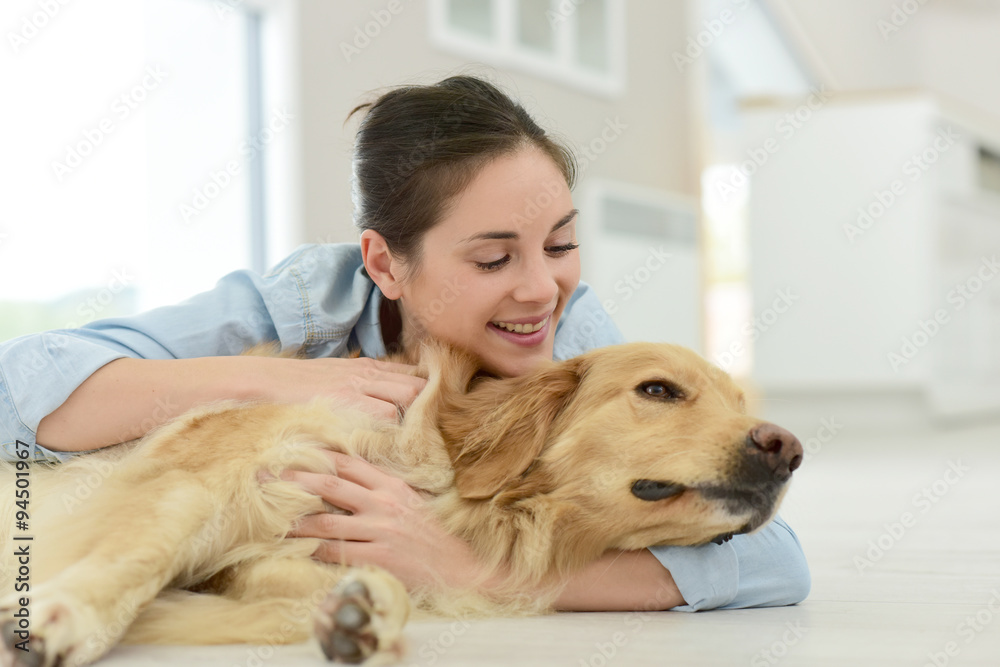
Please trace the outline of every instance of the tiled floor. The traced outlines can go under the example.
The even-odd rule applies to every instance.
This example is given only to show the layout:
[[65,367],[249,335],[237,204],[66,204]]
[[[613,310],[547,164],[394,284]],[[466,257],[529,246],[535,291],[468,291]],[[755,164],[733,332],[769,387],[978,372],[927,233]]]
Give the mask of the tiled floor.
[[[410,624],[411,653],[402,665],[534,665],[574,667],[620,665],[879,666],[1000,666],[1000,425],[892,436],[855,434],[844,428],[808,458],[787,498],[782,515],[798,533],[811,563],[814,584],[808,600],[794,607],[697,613],[661,613],[642,616],[614,613],[559,614],[543,618],[481,621],[465,626],[444,621]],[[273,650],[269,647],[156,648],[119,646],[106,661],[106,665],[322,665],[319,650],[307,644]]]

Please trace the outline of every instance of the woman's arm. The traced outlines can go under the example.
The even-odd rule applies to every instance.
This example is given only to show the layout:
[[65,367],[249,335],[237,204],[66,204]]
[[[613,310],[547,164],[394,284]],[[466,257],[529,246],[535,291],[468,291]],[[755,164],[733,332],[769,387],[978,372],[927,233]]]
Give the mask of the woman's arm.
[[556,601],[555,608],[561,611],[647,611],[666,610],[679,605],[685,605],[685,601],[670,572],[647,550],[637,551],[618,551],[608,552],[599,559],[570,575],[565,587]]
[[242,379],[250,376],[259,359],[248,357],[205,357],[179,360],[158,360],[119,358],[101,367],[71,393],[68,399],[39,422],[36,434],[36,443],[56,451],[84,451],[112,445],[130,440],[198,405],[226,398],[251,398],[254,393]]
[[104,447],[133,439],[195,406],[223,399],[258,399],[282,402],[303,402],[318,396],[335,396],[350,401],[366,411],[388,418],[396,418],[396,404],[409,405],[427,381],[409,374],[405,365],[366,359],[284,359],[250,356],[231,356],[173,360],[117,359],[100,368],[78,387],[62,405],[39,422],[36,443],[59,451],[80,451]]
[[[305,394],[352,395],[363,409],[382,416],[395,416],[394,398],[407,405],[423,382],[403,371],[385,381],[384,367],[368,360],[352,359],[348,374],[328,363],[346,352],[349,336],[356,335],[369,357],[380,353],[381,338],[374,312],[373,282],[360,274],[362,264],[357,244],[304,245],[264,276],[243,269],[226,275],[214,287],[183,302],[131,316],[101,319],[81,326],[28,335],[0,343],[0,459],[13,457],[15,440],[26,444],[34,459],[65,460],[74,452],[107,446],[134,438],[194,405],[227,398],[257,398],[292,401],[312,398]],[[294,360],[236,359],[243,349],[265,341],[278,341],[283,349],[297,349],[307,344],[308,355],[327,359]],[[337,386],[336,377],[348,382],[351,373],[361,386]]]
[[801,546],[794,532],[779,516],[753,535],[739,535],[721,545],[711,544],[695,547],[654,547],[648,550],[627,552],[611,552],[571,576],[567,587],[556,602],[559,610],[596,611],[667,610],[690,611],[788,605],[800,602],[808,596],[811,582],[808,566]]
[[710,544],[694,547],[653,547],[649,550],[672,574],[686,602],[677,611],[696,611],[720,608],[739,608],[788,605],[800,602],[806,598],[811,586],[811,578],[804,552],[793,530],[777,515],[773,520],[754,534],[737,536],[722,545]]

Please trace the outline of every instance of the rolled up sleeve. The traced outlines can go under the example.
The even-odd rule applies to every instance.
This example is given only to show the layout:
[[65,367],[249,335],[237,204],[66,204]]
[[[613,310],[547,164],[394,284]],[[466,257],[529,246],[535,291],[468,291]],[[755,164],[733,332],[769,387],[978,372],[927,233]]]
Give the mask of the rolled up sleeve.
[[213,289],[196,295],[183,302],[131,316],[100,319],[77,328],[57,330],[17,337],[0,345],[0,456],[9,459],[15,455],[15,443],[19,440],[28,447],[32,458],[54,461],[64,460],[74,454],[50,451],[34,442],[39,421],[64,403],[73,391],[98,369],[118,358],[173,359],[240,354],[247,346],[278,339],[283,346],[302,346],[305,335],[302,313],[306,299],[304,283],[294,268],[297,260],[315,246],[303,246],[264,276],[243,269],[222,277]]
[[721,545],[711,544],[694,547],[650,547],[650,551],[669,571],[687,604],[675,607],[674,611],[686,611],[791,605],[807,598],[811,585],[811,578],[803,550],[795,533],[779,516],[757,532],[749,535],[738,535]]

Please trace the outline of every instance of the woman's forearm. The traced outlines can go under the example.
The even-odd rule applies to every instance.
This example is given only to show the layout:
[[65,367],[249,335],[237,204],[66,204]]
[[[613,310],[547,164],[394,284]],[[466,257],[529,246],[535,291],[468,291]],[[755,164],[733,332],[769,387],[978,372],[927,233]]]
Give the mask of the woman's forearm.
[[104,365],[80,385],[61,406],[40,421],[36,434],[38,444],[57,451],[79,451],[110,446],[139,437],[151,429],[197,405],[227,398],[251,398],[256,392],[249,382],[240,382],[239,378],[253,377],[252,369],[269,360],[256,357],[234,356],[168,360],[121,358]]
[[609,551],[597,560],[571,575],[568,584],[556,600],[555,609],[563,611],[608,611],[665,610],[686,603],[668,570],[647,550],[635,551]]

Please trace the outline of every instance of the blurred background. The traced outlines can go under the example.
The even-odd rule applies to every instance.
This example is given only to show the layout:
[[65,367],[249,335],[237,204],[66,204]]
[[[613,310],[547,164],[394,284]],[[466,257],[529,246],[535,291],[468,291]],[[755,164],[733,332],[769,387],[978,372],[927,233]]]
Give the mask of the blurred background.
[[875,429],[920,429],[995,420],[1000,412],[1000,144],[1000,2],[989,0],[369,0],[6,0],[0,8],[0,87],[6,101],[0,107],[0,340],[181,301],[237,268],[267,269],[302,243],[355,242],[350,195],[351,108],[394,85],[432,82],[457,73],[486,75],[520,100],[540,123],[575,148],[583,171],[575,192],[585,275],[629,340],[669,341],[691,346],[756,390],[759,411],[824,443],[844,424]]

